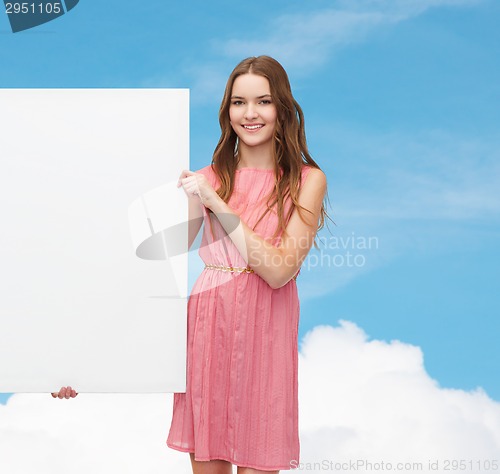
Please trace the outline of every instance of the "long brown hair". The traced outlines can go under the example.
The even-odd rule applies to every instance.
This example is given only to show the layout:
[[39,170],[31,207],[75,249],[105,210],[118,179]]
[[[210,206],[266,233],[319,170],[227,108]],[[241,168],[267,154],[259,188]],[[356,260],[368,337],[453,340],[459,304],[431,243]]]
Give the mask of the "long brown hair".
[[[259,218],[253,229],[273,207],[277,204],[278,226],[274,234],[273,239],[282,231],[286,236],[286,226],[295,208],[304,222],[302,211],[311,212],[298,203],[298,198],[302,168],[303,164],[320,169],[309,153],[306,141],[303,111],[293,96],[287,73],[278,61],[268,56],[260,56],[246,58],[238,64],[231,73],[227,82],[219,113],[219,121],[221,129],[221,136],[214,152],[211,165],[221,184],[216,192],[226,204],[233,193],[235,171],[237,167],[237,136],[230,123],[229,110],[234,82],[238,76],[250,73],[265,77],[269,82],[271,96],[277,111],[277,116],[274,139],[272,143],[272,153],[274,158],[275,186],[267,201],[268,208]],[[325,217],[331,220],[326,211],[325,198],[321,210],[317,231],[324,227]],[[289,195],[292,203],[286,217],[284,213],[286,200]],[[318,248],[315,240],[313,245]]]

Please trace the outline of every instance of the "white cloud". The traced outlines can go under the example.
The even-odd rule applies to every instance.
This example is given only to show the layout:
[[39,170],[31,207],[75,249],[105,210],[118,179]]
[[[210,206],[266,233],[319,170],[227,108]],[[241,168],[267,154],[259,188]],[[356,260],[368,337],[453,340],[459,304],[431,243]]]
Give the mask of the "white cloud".
[[[417,462],[429,459],[474,459],[483,461],[496,458],[500,449],[500,404],[492,400],[480,389],[471,392],[441,388],[425,371],[421,349],[396,341],[369,340],[366,334],[353,323],[342,321],[339,327],[323,326],[314,328],[302,341],[299,363],[301,462],[368,460],[372,462]],[[165,444],[172,410],[172,395],[112,395],[82,394],[73,400],[54,400],[47,394],[16,394],[11,397],[6,406],[0,406],[0,469],[11,474],[69,472],[73,474],[118,472],[155,474],[163,472],[190,473],[189,455],[169,449]],[[324,469],[306,469],[302,472],[324,472]],[[475,468],[466,472],[484,472]]]
[[389,23],[398,20],[393,15],[376,12],[356,12],[331,9],[296,15],[284,15],[276,19],[269,28],[272,32],[269,36],[259,40],[251,40],[231,39],[226,41],[214,42],[214,49],[221,52],[227,57],[240,59],[244,57],[266,54],[275,57],[284,65],[287,70],[295,75],[307,73],[309,68],[323,64],[329,57],[334,48],[338,48],[362,39],[376,26]]
[[349,160],[349,169],[337,171],[336,176],[342,175],[335,184],[335,210],[345,218],[381,219],[445,219],[450,221],[476,219],[490,220],[500,215],[500,196],[497,191],[500,180],[499,147],[498,138],[485,135],[478,137],[469,137],[439,130],[415,131],[410,135],[399,132],[374,132],[367,130],[355,130],[333,124],[322,131],[316,130],[318,134],[323,134],[329,145],[338,149],[336,161]]
[[268,35],[259,35],[263,39],[241,39],[217,40],[212,43],[215,52],[222,53],[227,57],[240,59],[244,57],[265,54],[275,57],[295,76],[310,73],[311,69],[319,66],[328,61],[334,52],[348,45],[364,40],[366,36],[378,28],[398,23],[419,15],[432,7],[470,5],[477,4],[478,0],[347,0],[335,2],[332,8],[282,15],[273,20],[267,25]]
[[366,334],[353,323],[342,321],[340,327],[323,326],[315,328],[305,336],[301,349],[299,380],[301,395],[302,462],[311,463],[323,460],[351,460],[364,459],[389,462],[413,462],[430,459],[495,459],[500,451],[500,404],[490,399],[481,389],[471,392],[441,388],[425,371],[420,348],[397,341],[387,342],[368,339]]
[[165,444],[172,408],[172,394],[133,395],[117,394],[81,394],[73,400],[55,400],[48,394],[15,394],[8,401],[7,405],[0,407],[0,471],[12,474],[67,472],[74,474],[85,473],[156,473],[165,472],[190,473],[189,455],[171,450]]

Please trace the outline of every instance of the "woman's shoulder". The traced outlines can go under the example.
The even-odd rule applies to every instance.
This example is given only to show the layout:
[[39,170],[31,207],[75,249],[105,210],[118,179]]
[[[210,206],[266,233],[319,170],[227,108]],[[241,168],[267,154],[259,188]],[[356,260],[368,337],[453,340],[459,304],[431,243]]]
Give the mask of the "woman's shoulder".
[[324,198],[327,188],[327,181],[325,173],[317,166],[305,165],[302,171],[302,180],[300,188],[300,199],[309,204],[316,202],[319,197]]
[[302,178],[302,182],[305,182],[306,179],[310,174],[313,178],[313,180],[321,180],[326,179],[326,176],[324,172],[318,167],[306,164],[303,164],[301,172]]
[[302,166],[301,173],[303,176],[308,174],[309,172],[313,167],[311,165],[303,164]]

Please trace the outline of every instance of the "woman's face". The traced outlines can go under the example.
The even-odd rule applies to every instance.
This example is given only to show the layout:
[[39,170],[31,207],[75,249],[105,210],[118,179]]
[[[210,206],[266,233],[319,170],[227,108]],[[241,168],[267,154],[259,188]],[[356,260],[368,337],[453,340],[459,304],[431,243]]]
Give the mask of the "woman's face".
[[277,113],[276,108],[270,93],[270,88],[269,81],[264,76],[248,73],[237,77],[233,84],[229,114],[231,126],[239,138],[241,147],[242,144],[249,147],[264,146],[270,146],[273,140],[276,123]]

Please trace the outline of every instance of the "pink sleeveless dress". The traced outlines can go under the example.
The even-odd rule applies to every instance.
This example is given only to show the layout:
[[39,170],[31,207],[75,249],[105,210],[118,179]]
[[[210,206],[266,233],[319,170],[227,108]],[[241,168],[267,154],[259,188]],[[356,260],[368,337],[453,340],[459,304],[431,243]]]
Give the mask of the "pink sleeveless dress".
[[[173,416],[166,444],[172,449],[194,453],[197,461],[226,460],[236,465],[262,470],[290,470],[292,461],[299,462],[298,407],[298,328],[300,308],[296,283],[293,279],[279,289],[273,289],[256,273],[234,273],[205,268],[195,283],[188,301],[187,382],[186,393],[174,393]],[[274,171],[251,168],[236,170],[234,190],[228,205],[252,229],[266,207],[265,200],[274,187]],[[202,243],[198,252],[205,264],[239,267],[247,267],[246,263],[217,219],[212,217],[213,236],[210,227],[210,219],[204,207],[204,220]],[[275,231],[278,221],[277,213],[269,212],[254,230],[263,238],[270,239]],[[196,172],[204,174],[216,190],[220,184],[212,168],[208,166]],[[311,167],[303,166],[302,183]],[[286,204],[285,212],[289,209],[290,199]]]

